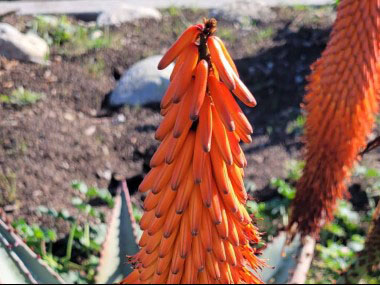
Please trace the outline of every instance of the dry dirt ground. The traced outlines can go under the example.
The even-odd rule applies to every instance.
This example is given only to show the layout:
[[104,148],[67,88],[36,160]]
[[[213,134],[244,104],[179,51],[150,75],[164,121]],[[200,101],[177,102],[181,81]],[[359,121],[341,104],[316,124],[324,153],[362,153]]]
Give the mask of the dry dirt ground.
[[[137,61],[147,56],[162,53],[170,46],[187,24],[199,21],[209,13],[203,10],[187,10],[179,13],[164,11],[163,21],[144,20],[114,28],[110,32],[118,42],[104,49],[91,50],[79,55],[67,55],[54,50],[50,56],[51,64],[44,66],[0,59],[0,94],[10,94],[13,89],[22,86],[26,89],[47,94],[43,100],[28,107],[18,108],[0,104],[0,171],[3,175],[14,174],[17,192],[13,207],[7,205],[13,218],[25,217],[29,222],[50,223],[46,218],[36,215],[36,207],[42,205],[59,210],[66,209],[75,214],[71,202],[74,192],[69,185],[74,179],[102,187],[109,187],[110,173],[127,178],[131,192],[135,191],[144,174],[149,170],[148,163],[157,146],[153,134],[160,121],[158,106],[126,107],[117,113],[102,117],[101,106],[106,94],[113,89],[121,73]],[[284,165],[290,159],[299,159],[301,146],[300,137],[288,131],[289,127],[300,114],[300,108],[310,64],[318,58],[325,46],[335,14],[332,8],[310,9],[296,9],[282,8],[274,10],[277,18],[269,23],[264,19],[244,25],[220,20],[219,35],[223,38],[236,61],[241,77],[257,97],[258,105],[255,109],[244,109],[255,128],[254,142],[244,147],[248,160],[247,179],[252,180],[258,189],[265,189],[271,177],[281,177],[285,175]],[[3,20],[24,29],[30,19],[11,16]],[[101,69],[94,73],[90,66],[102,61]],[[120,120],[120,114],[125,115],[125,121]]]

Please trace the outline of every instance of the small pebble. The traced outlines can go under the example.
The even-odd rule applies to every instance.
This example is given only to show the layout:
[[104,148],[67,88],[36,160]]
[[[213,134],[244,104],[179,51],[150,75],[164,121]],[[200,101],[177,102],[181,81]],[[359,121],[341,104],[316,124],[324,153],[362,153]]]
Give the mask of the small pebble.
[[90,126],[90,127],[86,129],[84,133],[85,133],[86,136],[92,136],[96,131],[96,126]]

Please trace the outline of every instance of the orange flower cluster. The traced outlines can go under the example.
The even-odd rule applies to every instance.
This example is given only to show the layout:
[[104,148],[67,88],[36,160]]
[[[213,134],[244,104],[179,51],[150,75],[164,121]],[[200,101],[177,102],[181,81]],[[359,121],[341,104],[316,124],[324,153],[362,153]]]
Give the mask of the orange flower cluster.
[[357,160],[359,151],[365,147],[367,138],[373,127],[378,109],[379,93],[380,49],[380,0],[342,0],[339,5],[336,19],[329,43],[321,58],[312,67],[312,73],[309,79],[308,92],[305,98],[305,104],[304,108],[307,113],[306,130],[306,164],[303,175],[298,184],[296,198],[293,205],[291,228],[296,225],[303,235],[317,235],[323,223],[331,220],[336,206],[336,200],[343,198],[346,194],[346,181],[354,164]]
[[243,184],[244,168],[247,163],[239,142],[251,142],[252,127],[235,100],[233,94],[249,106],[256,106],[256,100],[239,78],[236,68],[222,41],[214,35],[216,28],[216,20],[209,20],[204,23],[189,27],[166,53],[157,68],[163,69],[176,60],[169,87],[161,102],[163,120],[156,133],[156,139],[162,142],[151,160],[151,169],[138,189],[148,195],[144,203],[145,212],[140,225],[144,232],[139,244],[141,248],[140,252],[131,259],[136,268],[123,282],[129,284],[177,284],[186,283],[190,284],[243,283],[255,284],[263,282],[254,274],[263,264],[256,256],[256,250],[250,246],[259,242],[259,234],[244,206],[247,200],[247,194]]

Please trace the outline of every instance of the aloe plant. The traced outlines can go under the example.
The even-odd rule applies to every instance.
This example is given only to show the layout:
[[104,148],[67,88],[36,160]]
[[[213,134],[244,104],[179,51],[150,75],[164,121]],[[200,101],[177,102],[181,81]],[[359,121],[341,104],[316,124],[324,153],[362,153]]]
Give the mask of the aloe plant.
[[132,206],[129,193],[125,181],[124,181],[121,188],[119,188],[119,193],[116,199],[113,214],[109,226],[106,240],[103,247],[98,273],[96,280],[96,284],[110,284],[121,280],[123,276],[125,276],[132,272],[132,269],[129,264],[126,264],[127,257],[136,254],[138,250],[137,239],[137,231],[139,228],[135,221],[132,210]]
[[[106,240],[103,246],[96,282],[99,284],[110,284],[121,280],[121,278],[131,272],[131,267],[127,262],[127,256],[133,256],[138,250],[137,240],[139,228],[134,219],[130,197],[126,183],[122,182],[118,190],[114,208],[108,229]],[[0,212],[0,284],[65,284],[64,280],[41,260],[23,241],[15,232],[11,225],[7,222],[4,214]]]

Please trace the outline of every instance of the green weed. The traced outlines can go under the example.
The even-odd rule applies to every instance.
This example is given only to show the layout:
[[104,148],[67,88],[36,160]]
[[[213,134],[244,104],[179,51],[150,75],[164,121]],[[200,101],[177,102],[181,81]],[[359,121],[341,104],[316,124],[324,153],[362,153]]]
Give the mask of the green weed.
[[300,115],[294,120],[289,122],[286,129],[286,133],[289,135],[293,134],[298,136],[303,134],[304,127],[306,122],[306,118],[304,115]]
[[31,91],[23,88],[24,87],[20,87],[17,89],[13,90],[11,94],[9,95],[0,95],[0,103],[11,105],[20,106],[20,107],[34,104],[45,97],[45,94]]
[[222,39],[228,42],[233,43],[237,40],[237,35],[234,29],[225,27],[219,27],[218,30],[218,34],[220,37]]
[[182,13],[181,9],[179,7],[173,6],[169,6],[171,7],[167,8],[167,13],[172,17],[176,17],[181,15]]
[[39,215],[43,215],[51,217],[55,221],[64,220],[70,227],[70,232],[65,238],[59,239],[55,229],[47,228],[36,225],[29,225],[22,219],[15,221],[13,225],[22,237],[31,248],[69,283],[94,283],[96,269],[99,263],[99,257],[102,245],[105,239],[107,229],[104,212],[96,207],[91,205],[91,201],[97,200],[101,201],[111,208],[114,204],[114,200],[108,190],[89,187],[85,184],[81,182],[76,181],[72,183],[73,189],[77,190],[78,196],[74,197],[72,202],[75,207],[87,217],[83,224],[79,223],[77,217],[72,215],[66,210],[57,211],[57,210],[43,206],[38,207],[37,211]]
[[308,11],[310,8],[310,6],[304,5],[294,5],[293,7],[295,11]]
[[32,30],[46,40],[48,44],[58,50],[59,53],[70,55],[76,55],[85,53],[89,50],[109,47],[112,42],[112,38],[108,29],[102,29],[92,26],[87,26],[83,24],[74,24],[70,19],[65,16],[60,17],[46,16],[36,16],[30,25]]
[[263,29],[262,30],[261,28],[257,34],[257,39],[259,42],[262,41],[266,40],[272,37],[273,37],[274,33],[274,31],[272,27],[268,27]]

